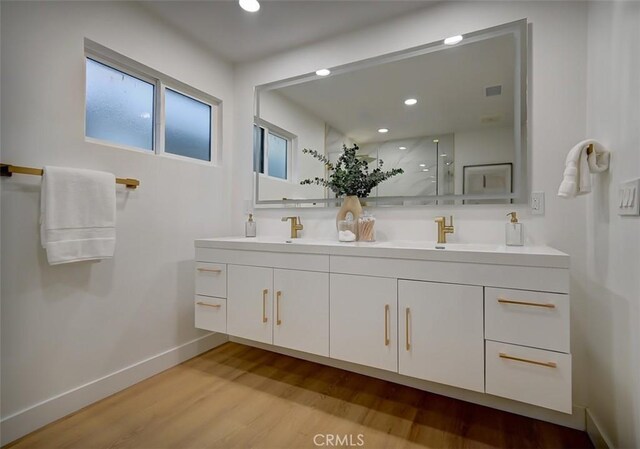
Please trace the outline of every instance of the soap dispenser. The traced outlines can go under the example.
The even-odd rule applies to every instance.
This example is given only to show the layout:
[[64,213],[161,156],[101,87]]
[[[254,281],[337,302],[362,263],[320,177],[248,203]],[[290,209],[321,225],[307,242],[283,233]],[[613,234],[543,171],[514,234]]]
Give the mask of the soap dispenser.
[[248,220],[245,225],[245,236],[248,237],[256,237],[256,223],[253,218],[253,214],[249,214],[249,216]]
[[506,245],[511,246],[524,246],[524,235],[523,224],[518,222],[518,220],[516,212],[511,212],[506,215],[511,217],[510,223],[505,224],[506,230]]

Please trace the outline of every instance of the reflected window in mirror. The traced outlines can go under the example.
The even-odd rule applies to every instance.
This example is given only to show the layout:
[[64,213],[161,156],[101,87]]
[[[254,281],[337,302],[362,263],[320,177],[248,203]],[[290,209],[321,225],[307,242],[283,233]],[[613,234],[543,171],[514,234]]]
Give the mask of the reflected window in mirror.
[[293,144],[295,137],[294,135],[284,130],[268,124],[254,124],[254,171],[265,176],[282,180],[291,180],[291,156]]

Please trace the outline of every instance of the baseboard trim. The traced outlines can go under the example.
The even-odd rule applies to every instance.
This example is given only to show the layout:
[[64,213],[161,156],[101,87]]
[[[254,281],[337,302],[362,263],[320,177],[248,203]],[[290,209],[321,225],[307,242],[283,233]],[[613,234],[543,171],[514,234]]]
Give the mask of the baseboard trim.
[[604,431],[602,427],[596,417],[592,414],[591,410],[587,408],[586,411],[586,430],[589,437],[591,441],[596,449],[615,449],[615,447]]
[[449,397],[536,419],[583,431],[585,430],[585,408],[578,405],[573,405],[572,414],[567,414],[491,395],[453,387],[414,378],[387,371],[347,362],[279,347],[237,337],[229,336],[230,341],[322,364],[416,388]]
[[90,382],[60,394],[1,419],[0,423],[1,445],[7,444],[41,427],[139,382],[222,344],[228,341],[228,336],[224,334],[212,333],[188,342],[163,352]]

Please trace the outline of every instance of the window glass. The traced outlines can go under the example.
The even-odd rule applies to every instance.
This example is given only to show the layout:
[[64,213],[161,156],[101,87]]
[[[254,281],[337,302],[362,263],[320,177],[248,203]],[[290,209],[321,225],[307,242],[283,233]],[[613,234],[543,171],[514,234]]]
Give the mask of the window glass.
[[272,133],[269,133],[268,138],[268,175],[282,179],[287,179],[287,165],[288,157],[287,159],[288,141],[285,139]]
[[211,134],[212,112],[211,106],[175,91],[167,88],[165,92],[165,152],[206,161],[211,161]]
[[254,171],[260,173],[264,173],[264,135],[265,129],[254,124]]
[[154,105],[154,85],[90,59],[86,58],[86,136],[119,144],[153,151]]

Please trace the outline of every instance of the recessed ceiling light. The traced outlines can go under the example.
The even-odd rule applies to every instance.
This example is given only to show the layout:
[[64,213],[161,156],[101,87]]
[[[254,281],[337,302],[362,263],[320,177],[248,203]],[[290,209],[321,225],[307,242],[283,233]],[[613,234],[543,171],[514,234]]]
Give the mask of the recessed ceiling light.
[[251,12],[256,12],[260,9],[260,5],[258,1],[259,0],[239,0],[239,3],[240,7],[246,11]]
[[426,167],[426,164],[419,164],[420,167]]
[[404,146],[401,146],[400,145],[399,150],[405,150],[408,149]]
[[409,106],[417,104],[417,99],[413,98],[409,98],[404,101],[404,104]]
[[379,131],[377,132],[382,133],[387,133],[389,130],[386,128],[381,128],[377,130]]
[[447,157],[447,154],[442,154],[439,156],[443,157]]
[[429,172],[429,169],[427,168],[425,168],[421,171],[425,172]]
[[321,69],[314,72],[319,76],[327,76],[332,72],[328,69]]
[[439,139],[435,139],[434,138],[433,143],[439,143]]
[[463,36],[461,35],[455,35],[457,36],[452,36],[445,39],[444,42],[445,45],[454,45],[462,41],[463,40]]

